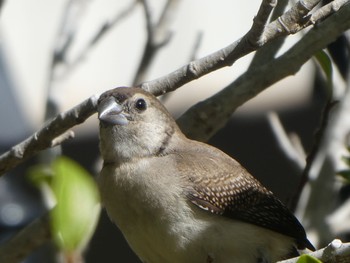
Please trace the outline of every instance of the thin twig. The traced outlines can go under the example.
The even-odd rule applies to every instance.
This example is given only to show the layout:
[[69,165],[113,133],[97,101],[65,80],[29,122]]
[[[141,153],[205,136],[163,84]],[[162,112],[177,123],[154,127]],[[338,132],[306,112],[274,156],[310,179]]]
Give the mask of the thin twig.
[[44,119],[46,120],[51,118],[59,113],[59,106],[53,92],[56,84],[57,79],[59,78],[60,70],[58,70],[59,66],[66,63],[67,55],[70,49],[75,38],[79,20],[83,12],[84,12],[87,1],[69,0],[66,4],[64,8],[63,14],[60,20],[60,27],[57,33],[54,43],[55,44],[51,58],[51,62],[48,74],[47,81],[47,91],[46,102],[45,115]]
[[141,0],[144,12],[146,21],[147,37],[146,43],[140,63],[134,77],[133,84],[134,86],[145,80],[147,74],[150,68],[150,66],[158,51],[163,47],[170,41],[171,37],[170,26],[176,13],[178,10],[180,0],[168,0],[157,23],[152,23],[152,17],[149,4],[147,0]]
[[0,0],[0,13],[1,13],[3,5],[5,1],[6,0]]
[[309,173],[311,168],[313,164],[313,162],[319,150],[325,131],[327,127],[330,113],[333,107],[333,106],[337,103],[330,100],[328,100],[323,110],[321,122],[319,127],[315,133],[313,146],[309,154],[307,155],[306,160],[306,164],[305,169],[304,169],[296,191],[292,199],[291,198],[291,203],[289,207],[291,211],[295,211],[295,210],[300,198],[300,196],[305,185],[308,182],[309,178]]
[[69,139],[75,138],[74,137],[75,135],[73,131],[71,130],[69,130],[65,132],[54,139],[53,139],[51,144],[50,147],[54,147],[61,144],[65,141]]
[[[197,53],[201,43],[203,36],[203,31],[202,33],[201,31],[197,33],[196,39],[193,46],[190,57],[189,61],[195,60],[197,56]],[[170,98],[173,94],[174,93],[168,92],[170,93],[166,93],[160,97],[162,103],[166,103]]]
[[107,21],[94,33],[92,38],[91,39],[83,49],[81,49],[79,53],[73,61],[69,62],[67,62],[66,68],[62,74],[62,76],[64,76],[71,72],[86,58],[89,53],[107,34],[109,32],[124,19],[128,17],[133,10],[135,10],[136,7],[139,1],[140,0],[134,0],[123,10],[122,11],[118,11],[114,17],[109,21]]
[[304,169],[305,165],[305,157],[304,155],[300,155],[300,152],[295,148],[293,144],[282,125],[282,124],[276,112],[269,112],[267,115],[268,121],[277,141],[279,146],[283,152],[288,158],[291,162],[296,167],[298,171],[302,171]]
[[203,36],[203,32],[201,31],[199,31],[196,36],[196,40],[195,41],[191,52],[190,61],[197,59],[197,54],[202,42]]

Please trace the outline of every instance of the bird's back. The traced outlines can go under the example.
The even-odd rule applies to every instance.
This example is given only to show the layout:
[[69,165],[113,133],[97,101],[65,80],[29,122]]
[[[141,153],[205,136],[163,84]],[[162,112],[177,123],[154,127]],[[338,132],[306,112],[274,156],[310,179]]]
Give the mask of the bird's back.
[[314,248],[307,238],[304,228],[297,219],[282,202],[278,199],[236,161],[218,149],[205,144],[189,140],[188,143],[193,143],[193,147],[187,147],[187,153],[180,149],[177,160],[178,166],[182,170],[181,174],[186,174],[187,179],[193,182],[193,188],[189,190],[188,196],[192,203],[212,213],[224,216],[228,218],[240,220],[246,222],[280,233],[293,238],[298,249],[303,249],[308,248],[314,251]]

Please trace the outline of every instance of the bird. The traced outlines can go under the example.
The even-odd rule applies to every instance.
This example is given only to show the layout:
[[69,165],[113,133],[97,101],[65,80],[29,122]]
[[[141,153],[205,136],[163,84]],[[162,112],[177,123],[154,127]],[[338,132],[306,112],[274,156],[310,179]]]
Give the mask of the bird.
[[138,87],[119,87],[104,92],[99,98],[97,107],[99,122],[100,151],[103,159],[103,166],[97,180],[103,204],[111,221],[120,229],[129,245],[143,263],[151,263],[269,263],[295,256],[298,250],[309,249],[316,250],[307,238],[304,228],[298,220],[276,196],[266,188],[235,160],[220,150],[208,144],[187,138],[182,132],[174,119],[162,103],[150,93]]

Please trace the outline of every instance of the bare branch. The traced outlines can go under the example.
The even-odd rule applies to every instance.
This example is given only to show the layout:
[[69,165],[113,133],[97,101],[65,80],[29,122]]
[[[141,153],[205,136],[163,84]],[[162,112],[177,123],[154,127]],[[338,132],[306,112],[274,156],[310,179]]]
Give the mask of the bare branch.
[[[308,18],[305,17],[308,13],[319,1],[310,1],[307,2],[299,1],[288,11],[277,19],[266,26],[263,35],[259,38],[260,34],[260,30],[252,27],[258,26],[255,23],[245,36],[226,47],[198,60],[193,61],[170,74],[154,80],[140,84],[140,87],[156,95],[161,95],[168,92],[173,91],[185,84],[220,68],[232,65],[235,61],[253,51],[254,51],[275,39],[284,36],[295,33],[303,29],[307,24]],[[255,43],[251,41],[254,40],[261,39]],[[265,12],[258,12],[265,15]],[[257,18],[255,19],[258,21],[261,19]],[[346,27],[342,32],[349,27]],[[283,20],[283,26],[281,23]]]
[[350,1],[344,0],[335,0],[324,6],[318,10],[315,11],[311,16],[308,23],[305,25],[307,26],[310,24],[315,24],[325,19],[325,18],[339,10],[340,8],[349,2]]
[[4,0],[0,0],[0,12],[1,12],[3,5],[5,1]]
[[192,48],[190,59],[191,60],[195,60],[197,58],[197,54],[199,49],[202,42],[203,36],[203,32],[201,31],[200,30],[197,34],[196,39]]
[[[197,33],[196,39],[192,48],[192,49],[189,61],[194,60],[197,58],[197,55],[199,47],[200,47],[203,36],[203,31],[202,33],[201,31]],[[162,103],[166,103],[167,100],[169,100],[172,94],[173,93],[166,93],[160,97],[160,101],[161,99]]]
[[300,0],[293,7],[281,16],[267,26],[262,37],[262,42],[264,42],[277,37],[278,36],[294,34],[305,28],[309,19],[307,16],[310,11],[321,1],[319,0],[314,0],[304,1]]
[[[348,262],[350,261],[350,243],[342,243],[339,239],[335,239],[326,247],[322,249],[316,251],[309,254],[310,255],[320,260],[325,263]],[[298,261],[299,257],[294,258],[281,261],[277,262],[280,263],[295,263]]]
[[87,1],[67,0],[63,13],[63,14],[60,20],[60,27],[58,31],[56,36],[54,49],[51,58],[51,63],[48,74],[47,83],[47,95],[46,102],[45,115],[44,119],[46,120],[51,118],[59,113],[59,106],[55,97],[53,90],[57,84],[56,80],[58,79],[60,73],[59,66],[66,63],[67,55],[68,52],[71,47],[76,35],[80,18],[85,10],[86,4],[87,6]]
[[310,11],[321,1],[319,0],[310,0],[308,1],[298,1],[296,5],[283,15],[269,25],[267,27],[262,38],[262,41],[268,41],[274,35],[276,30],[277,30],[283,35],[293,34],[311,25],[311,24],[315,24],[321,21],[325,18],[332,14],[339,9],[349,2],[348,0],[334,0],[329,4],[316,10],[312,15],[307,16]]
[[[274,58],[276,54],[280,48],[283,44],[285,39],[285,37],[281,37],[277,39],[268,43],[257,50],[249,66],[250,68],[255,67],[259,67],[261,64]],[[271,20],[275,20],[284,13],[284,11],[288,4],[288,0],[279,0],[277,3],[276,7],[275,7],[271,16]]]
[[[315,233],[314,239],[317,238],[320,243],[324,243],[334,236],[333,230],[335,230],[331,220],[323,220],[330,214],[340,210],[335,210],[336,200],[336,195],[340,186],[337,182],[336,174],[339,167],[339,162],[345,149],[344,143],[350,131],[350,118],[349,114],[350,106],[350,83],[347,83],[347,87],[344,90],[341,99],[337,105],[330,113],[329,123],[323,133],[322,139],[317,146],[320,149],[313,155],[309,165],[307,176],[308,182],[302,191],[300,200],[306,200],[306,203],[299,202],[296,211],[297,216],[310,224]],[[325,189],[320,192],[320,188]],[[349,221],[349,217],[345,220]]]
[[[350,27],[350,5],[344,5],[350,1],[333,0],[334,4],[342,4],[343,8],[311,30],[296,44],[288,51],[277,59],[270,61],[264,65],[250,69],[229,86],[211,98],[193,107],[177,121],[188,136],[201,140],[206,140],[226,123],[228,119],[236,108],[269,86],[282,78],[295,73],[316,51],[321,49]],[[310,18],[305,17],[319,1],[312,1],[304,2],[300,1],[289,11],[278,19],[268,25],[262,33],[262,27],[271,11],[266,9],[260,12],[261,17],[257,17],[251,30],[239,41],[204,58],[194,61],[178,70],[160,79],[141,84],[141,87],[157,95],[171,91],[190,81],[200,77],[219,68],[231,65],[239,58],[250,52],[263,46],[278,37],[293,33],[309,24]],[[3,174],[23,161],[42,150],[59,144],[73,135],[66,131],[75,125],[83,122],[90,116],[96,112],[97,96],[93,96],[70,110],[57,116],[32,136],[0,156],[0,174]],[[30,230],[24,229],[20,236],[13,239],[0,248],[0,261],[9,262],[24,258],[36,247],[46,241],[50,237],[47,228],[47,220],[42,218],[28,227],[35,230],[36,241],[27,241],[34,235]],[[330,258],[349,258],[349,244],[342,244],[336,241],[326,248],[315,252],[314,256],[326,261]],[[322,10],[322,15],[316,16],[314,23],[332,13],[334,9],[325,6]],[[23,246],[23,252],[20,242],[32,243]],[[286,263],[297,262],[293,261],[282,261]],[[264,5],[270,1],[264,1]]]
[[[279,57],[259,67],[252,68],[238,78],[227,87],[210,98],[193,106],[183,115],[178,119],[178,123],[188,137],[203,141],[207,140],[227,123],[228,120],[235,109],[274,83],[289,75],[295,74],[305,62],[311,58],[317,51],[325,47],[343,32],[350,28],[350,5],[346,5],[335,14],[331,16],[322,23],[308,32],[304,37],[285,53]],[[173,72],[179,74],[175,77],[181,80],[179,72]],[[170,85],[166,81],[164,85]],[[156,89],[159,84],[155,84]]]
[[26,159],[33,156],[33,155],[42,150],[50,147],[59,143],[62,143],[63,139],[67,139],[69,137],[61,137],[59,140],[55,139],[72,127],[85,121],[89,117],[96,112],[96,108],[98,96],[96,95],[89,98],[70,110],[67,111],[60,114],[50,121],[40,130],[19,144],[15,146],[10,150],[0,156],[0,175],[2,175],[22,162]]
[[[78,25],[78,21],[82,14],[88,1],[83,1],[69,0],[66,4],[60,23],[60,27],[56,37],[55,43],[54,52],[51,64],[51,79],[53,76],[53,70],[57,64],[65,62],[67,53],[72,43],[76,33]],[[49,79],[50,83],[52,81]]]
[[263,0],[256,16],[253,20],[253,24],[251,29],[248,33],[247,40],[253,45],[260,42],[260,41],[265,29],[265,27],[272,12],[274,8],[277,4],[277,0]]
[[296,148],[284,129],[282,124],[276,112],[269,112],[267,116],[270,126],[277,140],[279,146],[283,152],[288,158],[291,161],[292,165],[293,163],[298,170],[298,171],[302,171],[305,166],[305,155],[301,155],[299,151]]
[[[322,49],[344,31],[350,28],[350,5],[344,5],[341,9],[318,26],[306,34],[304,38],[282,56],[258,68],[252,69],[244,74],[228,87],[208,100],[192,107],[188,112],[179,119],[179,124],[188,136],[200,140],[206,140],[223,126],[236,108],[275,82],[298,71],[302,64],[306,62],[316,51]],[[97,97],[92,97],[65,113],[59,115],[39,131],[21,143],[15,146],[9,151],[0,156],[0,174],[4,173],[41,150],[50,147],[52,140],[75,125],[82,122],[95,112]],[[204,58],[194,61],[164,77],[142,84],[141,87],[156,95],[171,91],[190,81],[221,67],[231,64],[237,59],[256,47],[243,47],[240,40],[229,46]]]
[[49,220],[49,215],[47,214],[35,220],[18,233],[7,242],[0,246],[0,262],[12,263],[16,263],[21,262],[30,254],[36,249],[51,239],[51,234]]
[[179,4],[181,0],[168,0],[162,12],[162,14],[157,24],[152,23],[152,18],[149,5],[147,0],[142,0],[141,2],[144,10],[146,21],[147,39],[144,51],[142,56],[141,61],[137,70],[133,81],[133,85],[137,85],[145,79],[151,64],[157,52],[169,42],[171,37],[170,25],[178,9]]
[[75,135],[73,131],[71,130],[69,130],[65,132],[54,139],[53,139],[51,144],[50,147],[54,147],[61,144],[62,143],[67,140],[70,139],[74,138]]
[[297,205],[300,198],[301,193],[306,183],[308,182],[309,178],[309,173],[315,159],[319,151],[322,140],[325,132],[327,128],[329,117],[330,112],[334,105],[334,102],[330,101],[328,101],[325,106],[323,111],[322,118],[320,125],[320,126],[316,132],[315,136],[315,140],[312,148],[306,159],[306,164],[305,169],[304,169],[296,192],[294,198],[293,196],[292,203],[290,209],[293,211],[295,211]]
[[88,43],[79,53],[74,60],[67,64],[67,66],[64,73],[72,72],[73,69],[81,62],[82,62],[91,50],[110,30],[124,19],[134,10],[137,5],[139,1],[140,0],[134,0],[125,9],[117,13],[112,20],[108,21],[105,22],[97,31],[92,38]]

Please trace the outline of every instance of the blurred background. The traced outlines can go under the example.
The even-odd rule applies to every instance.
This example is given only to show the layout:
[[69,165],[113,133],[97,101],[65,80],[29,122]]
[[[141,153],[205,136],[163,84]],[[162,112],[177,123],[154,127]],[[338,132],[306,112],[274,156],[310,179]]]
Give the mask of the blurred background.
[[[54,117],[57,113],[70,109],[90,96],[118,86],[129,86],[134,84],[147,39],[145,10],[137,1],[85,0],[58,0],[54,1],[38,0],[10,0],[1,5],[0,24],[0,153],[4,152],[40,128],[48,118]],[[300,174],[281,151],[266,115],[271,111],[277,112],[286,131],[298,134],[305,149],[309,150],[312,144],[314,132],[319,123],[326,96],[314,62],[310,61],[304,65],[296,75],[279,82],[239,108],[233,115],[229,123],[208,142],[218,147],[235,158],[284,202],[288,202],[295,191]],[[191,1],[172,1],[172,11],[167,14],[165,25],[160,35],[168,43],[158,50],[140,81],[152,80],[171,72],[195,58],[203,57],[237,40],[247,32],[258,9],[260,1],[254,0],[244,3],[227,0],[215,1],[205,0]],[[33,158],[11,171],[0,179],[0,240],[5,240],[46,210],[40,193],[28,182],[26,174],[27,168],[39,162],[41,158]],[[167,107],[176,118],[191,106],[223,88],[246,70],[253,55],[248,55],[235,63],[232,67],[219,70],[188,84],[167,96],[164,100]],[[112,225],[103,210],[96,231],[85,254],[86,262],[140,262],[129,248],[116,226]],[[76,134],[74,139],[63,143],[62,152],[80,163],[94,175],[98,175],[99,165],[98,134],[98,122],[95,114],[86,122],[74,129]],[[148,1],[149,13],[154,24],[159,20],[168,1]],[[25,262],[55,262],[48,246],[35,252]],[[284,51],[299,39],[300,35],[289,37],[280,52]]]

